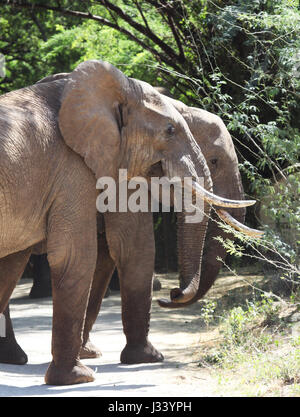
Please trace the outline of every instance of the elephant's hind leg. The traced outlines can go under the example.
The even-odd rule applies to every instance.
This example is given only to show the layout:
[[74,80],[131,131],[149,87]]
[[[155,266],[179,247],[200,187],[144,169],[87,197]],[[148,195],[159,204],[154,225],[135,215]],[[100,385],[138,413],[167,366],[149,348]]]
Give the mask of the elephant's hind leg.
[[9,309],[8,302],[12,292],[15,287],[23,272],[30,256],[31,250],[27,248],[27,250],[10,255],[4,258],[0,259],[0,312],[4,312],[5,322],[5,337],[0,337],[0,363],[17,364],[26,364],[28,359],[26,354],[18,344],[15,337],[12,324],[9,313]]
[[4,311],[5,323],[5,337],[0,337],[0,363],[12,364],[19,365],[23,365],[27,363],[28,359],[27,355],[19,345],[16,340],[14,333],[9,311],[9,304]]
[[86,315],[83,337],[83,344],[81,349],[80,358],[83,359],[101,357],[101,351],[90,341],[89,334],[99,313],[102,301],[108,287],[112,275],[116,265],[110,256],[106,240],[105,233],[98,234],[98,254],[96,268],[91,289]]

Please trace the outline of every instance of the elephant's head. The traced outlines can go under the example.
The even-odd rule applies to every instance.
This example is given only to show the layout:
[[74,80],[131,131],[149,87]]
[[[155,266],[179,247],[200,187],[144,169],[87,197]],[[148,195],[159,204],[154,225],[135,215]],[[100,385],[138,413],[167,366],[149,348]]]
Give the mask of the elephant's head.
[[[194,195],[199,195],[204,201],[204,215],[202,220],[197,226],[201,232],[202,239],[197,248],[197,257],[191,262],[185,247],[191,239],[188,224],[183,221],[180,227],[183,238],[183,248],[181,257],[183,274],[181,287],[171,291],[171,302],[177,305],[187,303],[196,296],[199,286],[202,252],[211,204],[223,207],[243,207],[254,204],[254,201],[232,201],[212,194],[212,181],[210,171],[206,161],[190,130],[186,120],[168,98],[160,94],[147,83],[126,77],[123,73],[109,63],[94,60],[81,63],[71,74],[57,74],[56,79],[65,78],[64,86],[59,114],[59,127],[63,137],[68,146],[82,156],[88,167],[94,172],[97,179],[104,176],[117,179],[120,167],[127,169],[129,178],[137,176],[147,176],[153,166],[160,164],[166,177],[192,178],[192,188]],[[200,184],[199,178],[203,178],[203,185]],[[40,82],[51,82],[47,78]]]
[[[180,304],[159,299],[160,306],[174,308],[189,305],[203,297],[213,284],[226,256],[226,251],[220,242],[215,239],[218,235],[224,238],[234,238],[219,226],[220,218],[230,225],[248,235],[259,238],[263,233],[243,225],[245,217],[245,208],[241,207],[232,208],[228,206],[226,210],[212,209],[210,216],[206,236],[199,224],[184,225],[185,235],[180,234],[180,230],[183,230],[183,220],[181,214],[178,215],[178,248],[180,275],[180,280],[184,281],[186,275],[193,274],[198,271],[198,264],[197,255],[205,237],[205,243],[200,276],[200,282],[195,296],[186,303]],[[227,199],[243,200],[244,196],[238,165],[238,160],[231,137],[223,122],[218,116],[201,109],[189,107],[178,101],[168,98],[172,105],[182,114],[203,154],[210,170],[214,193]],[[184,261],[185,253],[186,251],[191,262]]]
[[[156,92],[154,88],[144,82],[129,78],[114,66],[106,62],[93,60],[84,62],[68,75],[56,75],[56,78],[66,77],[59,114],[59,127],[63,137],[68,146],[83,157],[85,162],[94,173],[97,179],[104,176],[109,176],[117,180],[119,168],[127,169],[129,179],[136,176],[145,176],[151,166],[161,161],[173,166],[177,174],[181,177],[188,176],[196,178],[197,174],[206,178],[206,188],[211,190],[211,181],[208,167],[184,119],[174,107],[168,103],[165,97]],[[201,168],[195,169],[196,164],[201,164]]]

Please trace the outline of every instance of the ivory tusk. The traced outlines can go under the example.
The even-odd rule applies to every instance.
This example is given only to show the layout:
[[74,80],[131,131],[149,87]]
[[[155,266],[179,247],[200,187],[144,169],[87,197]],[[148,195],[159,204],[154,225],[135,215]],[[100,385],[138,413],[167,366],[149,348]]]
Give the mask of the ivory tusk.
[[219,206],[221,207],[238,208],[250,206],[255,204],[257,202],[254,200],[232,200],[221,197],[214,194],[206,190],[201,185],[194,181],[192,181],[193,191],[194,192],[201,196],[204,200],[213,205]]
[[237,230],[245,234],[246,235],[257,238],[261,238],[265,232],[254,229],[252,229],[239,222],[230,215],[227,211],[220,209],[216,210],[216,211],[220,218],[225,222]]

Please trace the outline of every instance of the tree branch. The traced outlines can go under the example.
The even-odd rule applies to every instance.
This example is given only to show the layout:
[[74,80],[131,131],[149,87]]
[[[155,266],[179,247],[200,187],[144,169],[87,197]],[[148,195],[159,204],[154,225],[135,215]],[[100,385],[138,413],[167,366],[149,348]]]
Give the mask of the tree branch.
[[33,10],[31,13],[30,11],[30,15],[32,19],[36,25],[38,29],[41,34],[42,38],[45,42],[47,41],[47,37],[43,27],[37,18]]
[[168,22],[173,34],[175,40],[178,47],[179,53],[179,57],[178,57],[180,62],[184,62],[185,60],[185,56],[181,41],[178,35],[178,33],[174,25],[174,22],[172,17],[168,14],[167,15]]
[[141,7],[138,1],[139,0],[134,0],[134,2],[137,8],[138,9],[141,16],[144,22],[147,29],[150,30],[151,30],[146,19]]
[[[181,22],[185,17],[187,13],[186,13],[184,4],[180,0],[177,2],[179,7],[181,8],[181,12],[179,12],[175,2],[170,5],[168,1],[164,2],[160,0],[145,0],[150,4],[156,8],[159,13],[163,16],[165,21],[169,24],[168,20],[171,16],[174,27],[177,29],[177,36],[180,37],[180,33],[182,39],[186,42],[186,31],[182,25]],[[189,21],[190,31],[195,31],[195,28],[191,21]]]
[[[107,26],[119,31],[138,44],[144,49],[148,50],[153,56],[178,71],[183,71],[175,62],[178,61],[178,57],[176,53],[163,42],[153,34],[152,38],[159,41],[159,46],[162,45],[166,49],[170,50],[171,55],[166,56],[140,39],[127,29],[120,26],[116,23],[113,23],[107,19],[89,12],[84,12],[58,7],[37,3],[32,4],[25,1],[7,0],[4,4],[17,8],[33,9],[35,8],[43,10],[50,10],[64,15],[82,19],[88,19],[96,21],[100,24]],[[123,13],[120,9],[113,5],[109,4],[111,6],[110,10],[114,11],[118,14],[116,10],[120,10],[120,13],[126,17],[128,23],[131,21],[142,29],[146,37],[150,39],[147,29],[143,26],[135,22]],[[5,1],[0,0],[0,5]],[[102,0],[101,3],[106,2],[106,0]]]
[[134,28],[141,33],[151,40],[165,52],[172,59],[178,60],[178,56],[174,50],[157,36],[148,28],[142,25],[134,20],[129,16],[124,13],[121,8],[112,4],[109,0],[100,0],[96,2],[101,4],[107,8],[113,11],[123,20],[130,24],[130,26]]

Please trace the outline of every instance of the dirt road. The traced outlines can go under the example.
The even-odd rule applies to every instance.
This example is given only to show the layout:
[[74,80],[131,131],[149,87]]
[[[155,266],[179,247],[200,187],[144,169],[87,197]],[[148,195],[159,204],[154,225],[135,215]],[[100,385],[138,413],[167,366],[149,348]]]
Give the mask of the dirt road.
[[[120,296],[117,292],[104,300],[102,309],[92,333],[92,341],[101,349],[103,356],[97,359],[83,361],[96,372],[96,381],[88,384],[58,387],[44,385],[44,375],[51,359],[52,299],[46,299],[35,301],[29,299],[28,295],[31,284],[31,280],[21,280],[20,284],[16,287],[11,304],[11,313],[18,342],[29,356],[29,362],[24,366],[17,366],[0,364],[0,396],[68,396],[131,397],[196,397],[219,396],[221,392],[216,393],[216,382],[210,374],[209,370],[198,367],[197,354],[203,336],[199,319],[199,305],[195,305],[185,310],[163,310],[153,301],[150,337],[151,342],[164,353],[165,359],[164,363],[133,365],[129,366],[121,365],[119,359],[120,353],[125,344],[125,338],[123,334],[120,311]],[[164,283],[162,291],[154,293],[154,299],[168,295],[168,287],[172,287],[172,283]]]

